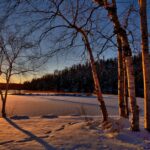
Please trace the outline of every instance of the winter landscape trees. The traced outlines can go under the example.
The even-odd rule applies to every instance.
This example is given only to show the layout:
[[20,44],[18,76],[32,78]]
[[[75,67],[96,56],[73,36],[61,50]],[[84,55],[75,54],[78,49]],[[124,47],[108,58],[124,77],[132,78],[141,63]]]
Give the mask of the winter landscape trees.
[[[51,8],[53,11],[49,13],[49,10],[48,12],[38,7],[38,9],[36,6],[33,1],[29,2],[31,6],[35,5],[35,7],[33,7],[33,11],[37,13],[47,13],[51,16],[49,20],[51,20],[51,27],[48,27],[45,32],[42,33],[42,37],[48,34],[53,30],[59,28],[65,28],[76,31],[75,32],[75,36],[73,36],[73,43],[78,34],[80,35],[83,40],[84,45],[88,52],[91,64],[91,67],[94,81],[95,85],[95,89],[97,94],[98,99],[100,102],[101,109],[103,113],[104,120],[106,121],[108,117],[108,116],[105,104],[103,100],[96,69],[95,64],[94,58],[92,52],[90,41],[93,37],[93,36],[88,37],[91,34],[96,36],[96,32],[92,29],[94,29],[98,26],[94,27],[95,19],[93,15],[97,10],[99,7],[88,8],[90,9],[90,11],[85,9],[85,2],[79,2],[78,0],[75,2],[66,3],[65,1],[50,1],[49,4]],[[97,1],[100,7],[105,7],[105,8],[108,12],[108,14],[114,26],[114,32],[118,37],[118,41],[120,40],[121,47],[123,51],[121,55],[119,56],[124,55],[126,68],[128,85],[128,91],[130,99],[130,103],[132,115],[132,125],[131,127],[133,131],[139,130],[139,109],[137,105],[135,91],[135,81],[133,64],[132,59],[132,51],[129,44],[127,34],[125,29],[121,26],[117,13],[117,6],[115,1],[112,1],[112,4],[107,1]],[[125,108],[123,102],[120,103],[121,109],[119,110],[123,110]],[[60,19],[59,23],[56,24],[53,20],[57,20],[55,19]],[[67,12],[72,12],[71,15]],[[82,16],[84,16],[84,20],[83,18]],[[82,17],[82,21],[80,20]],[[121,75],[120,78],[122,78],[123,79]],[[124,100],[122,97],[122,101]]]
[[[146,0],[140,0],[139,3],[134,1],[128,1],[127,3],[128,9],[124,11],[128,13],[126,14],[120,10],[124,6],[116,0],[97,0],[93,1],[67,0],[45,0],[42,2],[39,0],[36,2],[33,0],[26,0],[22,1],[14,1],[13,4],[15,7],[13,14],[17,19],[14,26],[20,28],[20,36],[22,33],[35,42],[41,49],[34,49],[34,51],[40,53],[39,57],[34,58],[43,58],[47,60],[51,57],[59,53],[59,56],[67,51],[72,53],[75,49],[80,54],[85,56],[88,60],[86,66],[87,67],[78,65],[76,69],[65,70],[46,76],[41,79],[35,79],[30,82],[24,82],[24,87],[30,89],[43,89],[41,88],[50,90],[53,89],[59,91],[71,84],[67,91],[75,90],[82,93],[81,86],[84,86],[83,90],[92,92],[94,87],[103,117],[103,121],[108,121],[109,115],[102,94],[103,89],[102,89],[104,80],[112,82],[111,86],[117,89],[116,84],[118,81],[118,97],[119,113],[120,117],[131,119],[131,130],[135,131],[139,131],[139,107],[136,98],[136,94],[139,84],[144,83],[144,105],[145,129],[150,130],[150,84],[149,73],[150,75],[150,60],[149,55],[148,34],[147,7]],[[11,75],[22,73],[33,69],[27,69],[24,65],[26,61],[29,66],[31,56],[31,52],[25,60],[26,57],[20,56],[20,52],[25,53],[25,49],[31,49],[33,45],[24,39],[20,38],[13,34],[8,37],[1,32],[1,41],[0,45],[1,49],[0,53],[1,71],[1,75],[6,74],[6,91],[4,96],[1,89],[1,98],[3,103],[2,112],[2,116],[6,117],[5,106],[10,79]],[[138,32],[139,38],[140,39],[140,28],[141,26],[142,56],[143,81],[141,75],[138,81],[136,73],[138,69],[135,64],[134,59],[140,60],[140,54],[134,53],[134,43],[136,38],[133,32]],[[109,72],[109,68],[103,70],[102,67],[107,67],[107,60],[99,61],[99,55],[101,54],[108,55],[104,52],[109,52],[109,57],[115,57],[115,59],[109,62],[113,67],[113,62],[116,69],[114,73],[106,78],[104,74],[102,77],[102,71]],[[76,81],[68,81],[65,78],[66,74],[72,73],[68,80],[72,80],[73,77],[72,72],[77,70],[81,71],[81,68],[86,70],[88,75],[82,75],[85,81],[79,81],[80,76]],[[138,15],[138,19],[135,20],[140,24],[135,31],[133,30],[132,23],[129,18],[133,19],[133,9]],[[115,51],[115,56],[110,55],[111,51]],[[129,116],[128,106],[130,106],[131,115]],[[36,87],[30,88],[33,84],[40,87]],[[19,17],[21,18],[18,24],[16,23]],[[74,82],[78,82],[78,85],[71,85],[76,83]],[[46,84],[48,80],[51,85]],[[10,20],[6,23],[10,25]],[[17,69],[13,67],[14,63]],[[128,96],[129,98],[129,105],[128,105]],[[19,58],[18,62],[15,60]],[[118,61],[118,68],[116,65]],[[19,65],[23,68],[20,69]],[[126,18],[122,17],[126,15]],[[140,43],[140,40],[136,42]],[[101,63],[105,63],[102,66]],[[125,24],[122,23],[124,20]],[[18,67],[20,71],[18,72]],[[140,81],[140,83],[135,82]]]
[[[15,140],[16,143],[36,141],[47,149],[53,148],[49,141],[55,142],[52,145],[58,147],[62,146],[62,141],[56,140],[58,135],[65,137],[65,142],[73,139],[77,140],[76,136],[73,132],[80,133],[82,139],[83,135],[88,135],[94,139],[90,141],[85,138],[89,143],[93,143],[100,138],[111,146],[114,142],[113,137],[116,141],[121,140],[118,149],[125,144],[127,148],[136,148],[135,142],[140,147],[145,147],[146,143],[150,138],[147,134],[150,129],[150,65],[149,42],[149,1],[145,0],[127,0],[125,1],[113,0],[20,0],[2,0],[0,4],[0,86],[1,106],[2,126],[8,123],[30,137],[22,140]],[[45,110],[47,105],[52,104],[51,108],[58,106],[58,109],[64,106],[64,113],[58,115],[63,114],[76,105],[78,109],[81,107],[80,113],[83,117],[73,114],[73,117],[69,116],[68,121],[62,117],[61,126],[56,128],[60,119],[57,115],[41,114],[40,118],[32,119],[23,123],[23,128],[30,123],[35,127],[36,133],[44,134],[44,136],[36,136],[28,131],[20,127],[7,117],[7,98],[13,79],[18,83],[17,77],[25,74],[30,77],[30,81],[26,81],[20,86],[22,90],[39,90],[63,93],[73,92],[73,96],[59,95],[36,95],[28,94],[19,96],[27,99],[34,105],[40,98]],[[93,147],[88,145],[75,145],[73,142],[70,149],[74,149],[84,147],[84,149],[90,149],[94,148],[101,149],[97,143]],[[89,116],[85,110],[93,111],[88,114],[90,115],[98,109],[100,116],[97,120]],[[3,138],[0,137],[0,146],[3,145],[10,149],[9,143],[14,143],[13,139],[2,142]],[[64,64],[62,60],[67,61],[67,56],[72,61]],[[133,131],[141,131],[142,132],[135,133],[139,139],[133,135]],[[60,59],[62,68],[57,67]],[[74,97],[77,96],[74,92],[80,93],[80,97]],[[47,132],[46,126],[53,129]],[[109,95],[102,95],[105,94],[118,94],[117,96]],[[40,123],[37,131],[37,122],[41,122]],[[47,144],[42,138],[44,137],[48,142]],[[38,107],[39,114],[42,106]],[[16,115],[13,119],[21,118]],[[47,119],[54,119],[53,123]],[[79,61],[73,62],[73,58]],[[148,131],[143,131],[143,125],[146,130]],[[5,134],[3,139],[8,138]],[[131,141],[135,138],[137,141]],[[144,98],[137,98],[139,96]],[[23,122],[17,121],[21,124]],[[41,126],[43,130],[39,129]],[[29,119],[30,117],[24,117]]]

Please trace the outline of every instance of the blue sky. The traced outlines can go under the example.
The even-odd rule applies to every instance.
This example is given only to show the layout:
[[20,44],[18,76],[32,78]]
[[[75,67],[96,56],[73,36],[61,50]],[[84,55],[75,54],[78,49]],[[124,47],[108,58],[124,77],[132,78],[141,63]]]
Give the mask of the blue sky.
[[[84,53],[84,46],[74,48],[70,49],[57,53],[56,55],[49,59],[47,64],[42,67],[40,73],[39,71],[37,75],[32,75],[24,77],[23,77],[22,81],[30,79],[34,77],[38,77],[44,74],[51,73],[55,70],[61,70],[66,67],[72,66],[74,64],[82,63],[86,62],[88,58],[86,53]],[[17,13],[10,18],[9,19],[8,24],[13,25],[12,27],[11,25],[11,30],[13,30],[21,24],[23,25],[20,30],[22,33],[28,30],[30,25],[26,22],[39,18],[37,17],[42,18],[42,17],[39,13],[38,15],[24,14],[21,15]],[[64,30],[63,30],[59,29],[49,33],[49,34],[41,43],[40,47],[42,52],[45,53],[52,49],[55,45],[55,49],[58,45],[53,44],[53,37],[57,38],[61,34],[66,31]],[[98,21],[98,26],[102,29],[104,30],[104,34],[108,36],[112,34],[113,33],[113,29],[112,24],[108,18],[107,17],[107,13],[103,10],[99,11],[98,9],[94,15],[94,19],[98,16],[103,19],[102,23]],[[126,9],[131,5],[128,4],[134,3],[134,4],[136,8],[138,7],[137,0],[117,0],[118,12],[120,19],[122,23],[127,13]],[[129,22],[135,23],[132,25],[130,25],[130,30],[133,30],[136,35],[135,36],[135,42],[137,39],[137,42],[135,46],[135,49],[140,49],[140,45],[139,40],[140,36],[139,28],[140,30],[139,24],[139,20],[138,15],[139,14],[135,13],[130,17]],[[100,57],[103,58],[103,57],[108,58],[116,57],[117,53],[116,48],[109,48],[108,50],[103,53]],[[97,56],[97,53],[101,47],[101,45],[106,41],[104,40],[98,41],[97,45],[93,43],[91,37],[92,49],[93,47],[94,56]],[[46,2],[48,0],[40,1],[42,0],[37,0],[35,6],[41,9],[45,9],[48,10],[49,8]],[[44,31],[44,27],[43,27],[38,30],[37,30],[30,36],[30,40],[36,40],[40,34]],[[30,9],[30,7],[26,5],[24,5],[19,8],[18,12],[21,10],[26,10]],[[76,43],[79,44],[83,44],[80,35],[77,36]],[[91,0],[87,0],[87,5],[91,5]],[[18,76],[17,78],[12,81],[16,82],[18,80]],[[62,23],[57,20],[57,24]],[[81,4],[84,1],[80,0]],[[46,22],[45,25],[42,25],[46,27]],[[66,45],[65,41],[63,44]],[[95,42],[94,39],[93,37],[93,41]],[[65,2],[69,2],[69,0],[67,1]],[[149,17],[148,15],[148,19],[149,21]],[[92,5],[96,6],[95,4]],[[94,34],[96,34],[95,31]],[[86,13],[85,16],[86,18]],[[98,36],[97,34],[96,37]]]

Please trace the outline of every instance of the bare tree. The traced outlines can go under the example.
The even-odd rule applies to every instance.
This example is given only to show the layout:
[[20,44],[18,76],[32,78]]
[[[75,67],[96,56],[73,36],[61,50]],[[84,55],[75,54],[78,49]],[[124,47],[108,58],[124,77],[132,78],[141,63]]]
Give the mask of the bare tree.
[[[0,0],[0,13],[1,11],[0,20],[0,33],[5,27],[5,25],[8,19],[18,6],[20,2],[18,1],[14,1],[14,2],[10,0],[6,1],[8,0],[4,1],[6,0],[2,0],[1,2]],[[3,58],[2,45],[0,45],[1,50],[0,51],[0,74],[1,76],[2,72],[1,70]]]
[[147,0],[139,0],[140,12],[140,23],[141,27],[142,43],[141,45],[142,49],[142,58],[143,72],[144,88],[144,124],[145,130],[146,128],[149,132],[150,130],[150,64],[149,47],[148,34],[147,17]]
[[2,112],[2,117],[6,117],[6,104],[9,87],[11,81],[11,77],[15,75],[22,74],[26,73],[30,71],[33,71],[33,67],[30,63],[29,57],[29,53],[31,57],[31,53],[27,52],[29,51],[28,49],[32,50],[31,49],[35,46],[30,42],[27,42],[24,36],[23,38],[22,38],[18,36],[14,33],[10,32],[9,33],[5,32],[3,35],[1,32],[0,43],[1,47],[0,52],[1,50],[1,56],[0,60],[1,62],[0,66],[1,70],[1,75],[3,78],[5,82],[5,88],[2,92],[2,89],[0,89],[0,93],[2,102],[2,107],[1,114]]
[[[33,27],[31,31],[35,30],[34,31],[42,27],[44,31],[42,32],[40,38],[40,42],[42,38],[42,40],[49,35],[53,35],[56,32],[60,34],[55,34],[52,39],[55,44],[55,46],[53,46],[53,52],[57,52],[59,50],[64,50],[73,47],[79,47],[80,44],[82,48],[82,49],[86,49],[90,60],[91,68],[94,81],[95,89],[100,106],[102,111],[103,119],[105,122],[108,118],[108,114],[107,111],[102,95],[100,84],[98,77],[97,71],[92,48],[91,43],[93,43],[93,36],[96,26],[94,24],[97,19],[97,18],[92,17],[95,12],[99,7],[99,6],[94,7],[91,1],[90,5],[85,1],[75,0],[77,1],[51,0],[48,1],[46,1],[48,6],[48,9],[44,8],[45,9],[39,8],[34,1],[27,1],[27,2],[33,10],[29,10],[23,11],[27,13],[40,15],[41,18],[35,18],[37,19],[31,22]],[[40,26],[43,25],[43,22],[46,27]],[[51,49],[49,53],[52,53]],[[58,39],[54,41],[54,39]],[[56,48],[54,47],[59,46]]]

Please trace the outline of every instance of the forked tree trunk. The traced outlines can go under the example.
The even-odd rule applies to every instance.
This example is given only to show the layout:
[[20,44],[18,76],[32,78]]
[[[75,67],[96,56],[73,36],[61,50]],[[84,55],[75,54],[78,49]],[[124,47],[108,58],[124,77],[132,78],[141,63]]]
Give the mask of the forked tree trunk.
[[118,99],[119,109],[119,113],[120,117],[126,117],[124,118],[128,117],[126,115],[125,107],[124,94],[124,72],[123,68],[124,70],[123,65],[123,54],[122,49],[121,38],[120,40],[119,36],[117,36],[118,50]]
[[150,61],[149,52],[148,35],[147,18],[147,0],[139,0],[140,12],[140,23],[141,27],[142,41],[142,64],[143,72],[144,88],[144,124],[145,130],[146,128],[149,132],[150,130]]
[[92,52],[92,49],[91,49],[89,41],[86,33],[84,32],[86,31],[84,31],[80,29],[79,33],[80,32],[82,34],[86,47],[87,48],[90,60],[91,70],[92,68],[92,74],[93,76],[95,89],[99,103],[100,103],[100,107],[102,112],[103,117],[103,121],[107,121],[108,119],[108,115],[104,100],[103,99],[100,85],[97,72],[96,67],[96,66]]
[[130,47],[129,44],[126,32],[120,25],[120,28],[116,28],[118,29],[117,34],[121,37],[122,45],[124,53],[126,69],[127,75],[128,91],[130,103],[130,109],[132,114],[131,119],[131,130],[135,131],[139,131],[139,109],[136,101],[135,86],[135,82],[134,69],[132,57],[132,52]]
[[122,44],[122,46],[124,53],[126,65],[127,74],[128,84],[128,91],[130,103],[131,113],[132,113],[131,120],[131,130],[135,131],[139,131],[139,111],[138,107],[136,103],[135,88],[135,81],[133,65],[132,60],[132,53],[131,49],[129,45],[128,38],[126,32],[122,27],[119,21],[118,15],[117,14],[117,10],[116,1],[114,0],[112,0],[112,4],[109,4],[107,0],[102,1],[100,0],[94,0],[100,4],[98,5],[105,7],[105,8],[108,12],[110,19],[113,23],[114,27],[114,31],[121,40]]

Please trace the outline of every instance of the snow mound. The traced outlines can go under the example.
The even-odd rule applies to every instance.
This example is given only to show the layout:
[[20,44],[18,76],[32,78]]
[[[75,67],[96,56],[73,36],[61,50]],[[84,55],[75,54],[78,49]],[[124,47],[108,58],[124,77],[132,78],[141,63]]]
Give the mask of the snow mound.
[[41,116],[41,118],[51,119],[58,118],[58,116],[53,114],[49,114]]
[[130,123],[128,119],[126,118],[121,118],[117,119],[109,118],[108,121],[103,122],[100,126],[100,128],[101,128],[106,132],[120,132],[124,130],[125,128],[129,128],[130,127]]
[[29,116],[19,116],[15,115],[15,116],[10,117],[10,119],[19,120],[26,119],[30,119]]
[[72,114],[69,116],[80,116],[80,114]]

